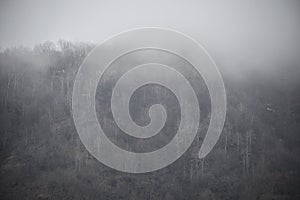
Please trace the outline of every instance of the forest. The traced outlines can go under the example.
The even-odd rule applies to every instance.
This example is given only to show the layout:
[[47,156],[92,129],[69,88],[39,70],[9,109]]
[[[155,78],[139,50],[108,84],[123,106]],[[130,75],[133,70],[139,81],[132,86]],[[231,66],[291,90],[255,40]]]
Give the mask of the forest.
[[[86,199],[177,200],[203,199],[207,200],[222,199],[266,200],[270,199],[300,199],[300,80],[299,65],[287,65],[268,73],[263,73],[256,69],[236,74],[231,71],[220,68],[225,84],[227,96],[227,114],[224,129],[217,144],[207,157],[199,160],[198,153],[203,138],[203,134],[198,134],[188,151],[172,165],[157,171],[143,174],[133,174],[116,171],[97,161],[83,146],[76,131],[72,116],[71,106],[73,85],[77,70],[86,56],[96,45],[82,42],[72,42],[61,40],[57,42],[46,42],[31,48],[20,46],[1,50],[0,57],[0,199],[76,199],[81,200]],[[209,109],[208,114],[201,122],[200,127],[207,127],[209,120]]]

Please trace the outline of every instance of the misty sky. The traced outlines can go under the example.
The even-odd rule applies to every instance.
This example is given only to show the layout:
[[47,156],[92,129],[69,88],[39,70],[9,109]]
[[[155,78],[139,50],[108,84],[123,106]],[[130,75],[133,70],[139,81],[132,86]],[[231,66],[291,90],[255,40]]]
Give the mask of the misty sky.
[[263,63],[269,65],[288,62],[293,63],[299,63],[300,47],[300,0],[253,0],[245,1],[235,0],[223,1],[219,0],[201,1],[181,1],[175,0],[143,1],[139,0],[131,1],[88,1],[54,0],[50,1],[38,0],[0,0],[0,48],[4,48],[19,45],[31,46],[48,40],[55,41],[62,39],[74,41],[86,41],[99,43],[112,35],[129,29],[148,26],[163,27],[174,29],[188,34],[203,44],[211,54],[217,56],[225,62],[234,64],[248,62],[259,65]]

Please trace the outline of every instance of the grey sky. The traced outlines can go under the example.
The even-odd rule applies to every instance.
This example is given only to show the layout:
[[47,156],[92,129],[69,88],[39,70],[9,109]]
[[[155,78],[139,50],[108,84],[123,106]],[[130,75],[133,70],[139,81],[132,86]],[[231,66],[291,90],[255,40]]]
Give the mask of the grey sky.
[[195,38],[206,47],[211,54],[215,54],[226,62],[235,64],[246,59],[259,63],[263,62],[269,65],[280,62],[294,62],[299,61],[300,39],[300,3],[296,0],[256,0],[242,1],[238,0],[220,1],[215,0],[205,1],[181,1],[175,0],[143,1],[139,0],[129,1],[101,1],[91,0],[87,1],[55,0],[50,1],[40,0],[1,0],[0,7],[0,47],[4,48],[21,44],[29,46],[49,40],[56,41],[61,38],[73,41],[87,41],[99,43],[111,35],[126,30],[139,27],[151,26],[171,28],[185,33]]

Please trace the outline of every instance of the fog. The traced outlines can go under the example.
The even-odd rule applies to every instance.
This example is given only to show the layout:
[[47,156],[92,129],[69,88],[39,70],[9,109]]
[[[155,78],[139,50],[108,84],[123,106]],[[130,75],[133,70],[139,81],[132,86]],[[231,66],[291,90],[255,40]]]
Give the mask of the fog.
[[[157,200],[208,199],[300,199],[300,137],[299,133],[300,123],[300,0],[268,0],[186,1],[170,0],[148,1],[84,1],[0,0],[0,199],[153,199]],[[227,102],[225,123],[221,135],[213,149],[205,158],[199,157],[199,151],[202,147],[213,117],[213,98],[204,80],[190,64],[173,54],[152,49],[131,52],[113,62],[104,71],[95,90],[95,97],[85,92],[79,95],[88,105],[82,112],[83,118],[94,107],[97,119],[107,138],[115,145],[126,151],[141,153],[155,152],[170,144],[180,130],[185,106],[196,111],[195,118],[188,119],[186,135],[190,134],[191,124],[199,126],[196,135],[187,151],[176,161],[163,169],[143,174],[122,173],[109,167],[89,153],[75,123],[74,113],[74,95],[79,76],[85,80],[83,86],[96,83],[90,73],[80,76],[78,71],[84,60],[95,46],[113,35],[124,31],[142,27],[159,27],[173,29],[191,36],[204,46],[219,67],[224,82]],[[118,118],[123,119],[124,115],[115,117],[116,112],[112,107],[112,99],[117,83],[127,89],[128,84],[118,83],[123,76],[135,66],[151,62],[163,64],[171,67],[188,80],[197,97],[201,115],[198,121],[197,105],[184,101],[190,99],[178,78],[170,73],[160,79],[172,83],[165,86],[158,82],[144,85],[133,92],[127,107],[120,103],[116,110],[128,109],[130,115],[120,128]],[[151,122],[150,108],[158,104],[164,107],[166,114],[165,123],[156,135],[148,138],[135,137],[126,131],[130,123],[145,126]],[[144,70],[139,75],[130,75],[132,81],[137,81],[135,77],[148,80],[150,73]],[[109,159],[126,157],[112,151],[107,153]],[[188,52],[184,45],[177,40],[178,49]],[[105,44],[103,48],[119,50],[115,45]],[[158,39],[152,32],[144,37]],[[175,95],[178,87],[183,101]],[[150,80],[159,77],[157,71]],[[130,40],[125,40],[126,45],[131,45]],[[114,55],[114,50],[104,56]],[[145,38],[134,37],[135,41]],[[98,65],[92,65],[95,69],[99,70]],[[118,99],[124,101],[129,97]],[[158,121],[164,121],[155,116]],[[175,150],[173,156],[179,152]]]
[[156,1],[92,1],[73,1],[69,0],[63,1],[43,1],[35,0],[13,1],[2,0],[0,4],[0,45],[1,49],[14,46],[23,45],[31,47],[35,45],[49,40],[54,41],[61,39],[73,41],[83,41],[99,43],[114,34],[133,28],[153,26],[175,29],[191,36],[201,43],[209,52],[221,68],[230,69],[235,72],[244,69],[260,69],[268,72],[270,67],[282,67],[295,66],[299,62],[300,42],[299,38],[300,32],[300,3],[296,0],[258,0],[241,2],[237,0],[223,1],[177,1],[172,0]]

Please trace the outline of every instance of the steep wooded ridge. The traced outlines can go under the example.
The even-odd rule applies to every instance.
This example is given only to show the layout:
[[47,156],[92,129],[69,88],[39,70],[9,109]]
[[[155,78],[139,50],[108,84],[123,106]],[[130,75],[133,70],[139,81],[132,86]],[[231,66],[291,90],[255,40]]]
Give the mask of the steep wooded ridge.
[[[76,73],[82,61],[94,45],[90,44],[60,41],[56,44],[47,42],[30,49],[20,47],[3,50],[0,54],[0,172],[0,199],[134,199],[147,199],[151,200],[168,199],[295,199],[300,199],[300,103],[300,85],[296,73],[300,67],[287,67],[279,73],[265,74],[254,71],[236,78],[232,73],[222,71],[229,103],[226,121],[221,137],[212,152],[205,158],[200,160],[197,156],[203,136],[197,136],[193,144],[185,154],[173,164],[159,171],[143,174],[130,174],[118,172],[107,167],[100,163],[90,155],[82,144],[76,132],[71,113],[71,103],[72,89]],[[204,119],[200,126],[207,126],[209,119]]]

